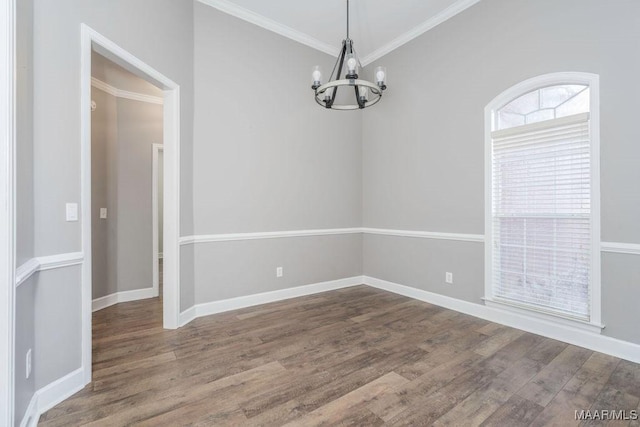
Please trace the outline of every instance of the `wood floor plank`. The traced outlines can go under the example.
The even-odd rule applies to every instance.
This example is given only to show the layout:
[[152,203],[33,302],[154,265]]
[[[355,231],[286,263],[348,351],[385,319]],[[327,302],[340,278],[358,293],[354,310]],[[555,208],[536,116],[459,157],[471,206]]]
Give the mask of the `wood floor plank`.
[[622,359],[611,376],[609,383],[610,386],[640,398],[640,365]]
[[391,372],[383,376],[324,405],[302,417],[287,424],[288,427],[301,426],[329,425],[340,423],[343,414],[354,412],[354,408],[361,407],[373,399],[382,394],[387,393],[408,382],[408,380],[397,374]]
[[592,352],[588,350],[574,346],[569,346],[547,365],[540,372],[536,377],[519,391],[518,395],[531,401],[543,407],[547,405],[574,375],[586,361],[591,356]]
[[487,419],[480,425],[488,427],[492,426],[501,427],[507,426],[512,427],[528,426],[539,414],[545,408],[535,403],[516,394],[511,397],[507,402],[502,405]]
[[245,393],[250,387],[265,388],[270,387],[270,382],[276,380],[284,374],[285,368],[277,362],[273,362],[238,374],[232,375],[210,383],[196,384],[190,387],[174,388],[169,389],[152,401],[124,410],[120,411],[86,425],[122,425],[145,421],[189,404],[194,401],[198,401],[206,398],[209,405],[209,411],[216,413],[234,413],[237,407],[234,401],[226,398],[227,394],[236,389],[242,389]]

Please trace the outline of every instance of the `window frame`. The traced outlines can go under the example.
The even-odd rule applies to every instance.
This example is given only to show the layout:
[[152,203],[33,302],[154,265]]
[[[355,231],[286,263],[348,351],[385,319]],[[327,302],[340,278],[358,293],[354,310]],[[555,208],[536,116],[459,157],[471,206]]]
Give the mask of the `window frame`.
[[[530,317],[562,323],[599,333],[604,326],[601,323],[601,282],[600,187],[600,117],[599,94],[599,75],[581,72],[559,72],[541,75],[521,82],[507,89],[492,100],[485,108],[485,298],[485,305],[509,310]],[[530,92],[541,88],[565,84],[576,84],[587,85],[590,90],[590,104],[591,184],[591,258],[590,305],[589,321],[578,320],[531,309],[515,304],[495,300],[493,293],[493,260],[492,191],[493,185],[492,156],[493,152],[492,133],[496,124],[497,111],[515,99]]]

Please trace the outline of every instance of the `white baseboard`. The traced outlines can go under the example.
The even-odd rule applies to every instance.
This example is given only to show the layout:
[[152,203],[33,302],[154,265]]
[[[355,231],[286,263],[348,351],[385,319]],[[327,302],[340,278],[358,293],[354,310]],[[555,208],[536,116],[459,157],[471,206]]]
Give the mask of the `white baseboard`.
[[187,324],[192,321],[197,317],[196,314],[196,306],[193,306],[188,309],[180,313],[179,318],[179,327],[181,327]]
[[150,298],[157,296],[153,288],[145,288],[143,289],[119,292],[95,299],[92,302],[92,312],[94,312],[108,307],[115,304]]
[[37,426],[37,424],[39,417],[37,404],[38,400],[38,395],[36,391],[32,397],[23,417],[19,425],[21,427],[33,427]]
[[40,415],[47,411],[77,392],[81,390],[84,386],[84,370],[80,368],[74,371],[38,390],[33,397],[22,421],[19,427],[33,427],[37,426]]
[[364,276],[363,280],[366,285],[398,294],[494,322],[582,347],[595,351],[607,354],[640,364],[640,345],[602,335],[572,326],[535,318],[495,307],[489,307],[482,304],[477,304],[395,283],[370,277]]
[[181,313],[180,318],[180,325],[182,326],[198,317],[249,307],[262,304],[329,291],[363,284],[363,276],[353,277],[295,287],[274,291],[233,298],[206,303],[198,304]]

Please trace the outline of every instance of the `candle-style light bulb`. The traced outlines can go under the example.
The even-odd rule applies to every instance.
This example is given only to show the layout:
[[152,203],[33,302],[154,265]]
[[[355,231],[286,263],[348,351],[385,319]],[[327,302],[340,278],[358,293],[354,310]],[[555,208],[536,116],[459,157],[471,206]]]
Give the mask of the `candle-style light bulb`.
[[361,100],[366,101],[368,101],[368,93],[369,91],[367,87],[363,86],[359,86],[358,89],[359,95]]
[[355,71],[357,64],[357,62],[355,58],[352,57],[348,59],[347,64],[349,71]]
[[386,68],[381,66],[380,66],[375,69],[375,76],[376,82],[381,89],[386,89],[386,81],[387,77]]
[[315,89],[320,86],[321,86],[322,82],[322,71],[320,66],[315,66],[312,71],[312,88]]

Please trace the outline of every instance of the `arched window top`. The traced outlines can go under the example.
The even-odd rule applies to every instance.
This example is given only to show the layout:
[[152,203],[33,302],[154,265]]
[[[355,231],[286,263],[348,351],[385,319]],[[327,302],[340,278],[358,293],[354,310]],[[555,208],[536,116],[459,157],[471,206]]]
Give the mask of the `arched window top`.
[[576,84],[561,84],[540,88],[529,92],[516,98],[497,110],[495,130],[500,130],[537,122],[563,117],[580,113],[589,112],[590,106],[590,93],[588,85]]

